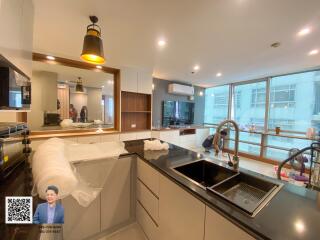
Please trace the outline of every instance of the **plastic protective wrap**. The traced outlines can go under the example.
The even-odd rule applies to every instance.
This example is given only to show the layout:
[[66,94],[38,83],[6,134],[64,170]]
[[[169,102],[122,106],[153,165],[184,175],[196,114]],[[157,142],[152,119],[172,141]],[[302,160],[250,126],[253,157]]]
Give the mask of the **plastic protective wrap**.
[[168,150],[169,148],[169,144],[164,142],[165,143],[161,143],[161,141],[159,140],[145,140],[144,143],[144,150]]
[[126,153],[123,142],[114,142],[91,144],[80,144],[57,138],[51,138],[39,146],[32,159],[32,169],[34,180],[33,195],[39,194],[40,198],[45,199],[46,195],[46,188],[50,185],[54,185],[58,187],[59,191],[59,198],[62,199],[70,195],[74,197],[81,206],[87,207],[99,194],[103,187],[108,176],[121,153]]

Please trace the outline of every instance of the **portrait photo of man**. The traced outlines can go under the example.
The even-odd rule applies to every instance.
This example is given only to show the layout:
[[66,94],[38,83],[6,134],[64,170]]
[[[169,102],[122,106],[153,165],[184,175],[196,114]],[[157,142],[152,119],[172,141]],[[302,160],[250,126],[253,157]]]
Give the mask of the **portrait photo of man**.
[[57,202],[58,198],[58,193],[59,191],[57,187],[53,185],[51,185],[47,187],[46,192],[46,198],[47,202],[45,203],[38,204],[35,213],[33,217],[33,223],[36,224],[63,224],[64,222],[64,209],[62,205]]

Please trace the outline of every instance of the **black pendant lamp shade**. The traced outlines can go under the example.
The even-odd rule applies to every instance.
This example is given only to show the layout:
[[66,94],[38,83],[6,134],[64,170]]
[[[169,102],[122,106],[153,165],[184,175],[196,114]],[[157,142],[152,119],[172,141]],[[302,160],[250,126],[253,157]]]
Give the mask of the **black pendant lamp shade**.
[[77,83],[76,84],[75,91],[78,93],[83,93],[84,91],[84,89],[82,83],[81,77],[79,77]]
[[98,22],[98,18],[95,16],[90,16],[91,24],[87,26],[87,32],[84,38],[83,48],[81,56],[82,60],[94,64],[101,64],[105,63],[104,53],[103,49],[103,45],[101,37],[101,28],[97,25],[95,24]]

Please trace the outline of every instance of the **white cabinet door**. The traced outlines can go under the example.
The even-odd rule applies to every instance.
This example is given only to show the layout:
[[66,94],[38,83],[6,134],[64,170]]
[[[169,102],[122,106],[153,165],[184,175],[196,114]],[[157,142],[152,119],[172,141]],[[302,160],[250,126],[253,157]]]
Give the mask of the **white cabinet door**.
[[130,68],[121,68],[120,76],[121,80],[121,89],[122,91],[137,92],[138,88],[137,84],[138,78],[138,74],[137,70]]
[[96,136],[92,135],[94,136],[83,136],[76,138],[78,139],[78,143],[90,144],[95,143],[99,143],[100,141],[100,136]]
[[191,134],[189,135],[184,135],[180,136],[180,146],[185,148],[187,149],[191,149],[195,147],[196,147],[196,136],[195,134]]
[[112,166],[112,169],[109,175],[101,192],[101,231],[106,230],[129,221],[133,216],[131,216],[132,210],[132,206],[134,206],[135,200],[132,196],[132,191],[131,187],[133,186],[132,177],[132,160],[136,158],[131,156],[119,158],[114,166]]
[[137,176],[141,181],[142,182],[157,196],[159,195],[159,173],[153,168],[143,161],[142,159],[138,158],[137,163]]
[[120,140],[120,138],[119,134],[108,134],[104,135],[101,135],[101,142],[105,142],[118,141]]
[[120,136],[120,141],[123,141],[136,140],[137,134],[136,136],[136,132],[131,132],[133,133],[121,133]]
[[161,175],[160,176],[159,201],[159,221],[160,239],[189,240],[199,240],[204,239],[204,229],[205,209],[205,205],[197,199],[177,185],[167,178]]
[[160,134],[160,140],[177,145],[180,145],[180,141],[179,130],[170,130],[166,131],[161,131]]
[[223,239],[234,240],[253,240],[254,238],[248,234],[238,227],[233,224],[210,208],[206,206],[205,228],[205,240],[219,240]]
[[152,77],[152,73],[150,72],[143,71],[139,71],[138,74],[138,92],[141,93],[148,94],[152,94],[152,84],[153,80]]
[[80,206],[76,200],[70,195],[62,200],[62,204],[64,208],[65,214],[64,212],[65,220],[64,218],[63,233],[64,239],[73,240],[79,240],[84,239],[97,233],[100,232],[100,196],[97,197],[88,207],[84,207]]
[[144,139],[151,138],[151,131],[144,131],[142,132],[137,132],[136,135],[136,139]]

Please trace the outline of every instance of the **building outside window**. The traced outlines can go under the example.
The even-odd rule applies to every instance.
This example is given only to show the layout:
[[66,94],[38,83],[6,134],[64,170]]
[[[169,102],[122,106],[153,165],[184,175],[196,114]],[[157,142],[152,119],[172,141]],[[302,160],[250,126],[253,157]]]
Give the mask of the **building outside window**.
[[205,91],[205,111],[204,122],[208,124],[218,124],[222,121],[228,118],[229,100],[229,85],[225,85],[223,86],[215,87],[211,88],[207,88]]
[[257,82],[245,84],[237,85],[234,86],[234,95],[233,99],[235,108],[232,109],[232,116],[235,121],[239,124],[240,128],[245,130],[253,127],[253,126],[257,129],[264,130],[264,122],[254,120],[259,119],[264,119],[265,115],[266,89],[266,81],[260,81],[262,82]]

